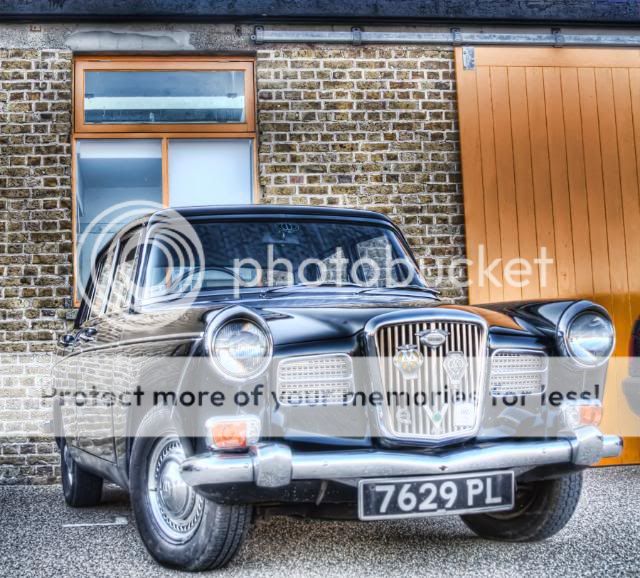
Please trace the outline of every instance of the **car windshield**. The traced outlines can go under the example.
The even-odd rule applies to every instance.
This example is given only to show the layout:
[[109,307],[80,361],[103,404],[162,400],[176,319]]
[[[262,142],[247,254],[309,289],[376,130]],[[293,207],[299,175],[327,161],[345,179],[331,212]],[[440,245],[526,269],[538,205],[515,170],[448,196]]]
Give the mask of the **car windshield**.
[[152,229],[149,237],[144,279],[144,297],[148,299],[207,291],[246,291],[257,288],[262,290],[289,287],[305,288],[318,286],[372,288],[426,287],[414,262],[392,227],[318,219],[310,220],[193,221],[182,227]]

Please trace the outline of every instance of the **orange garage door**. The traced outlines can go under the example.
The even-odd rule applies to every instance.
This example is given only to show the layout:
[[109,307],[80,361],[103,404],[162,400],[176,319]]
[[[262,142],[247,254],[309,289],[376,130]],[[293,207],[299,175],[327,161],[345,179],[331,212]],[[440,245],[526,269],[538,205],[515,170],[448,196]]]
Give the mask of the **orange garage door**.
[[[485,47],[472,50],[456,48],[456,57],[467,245],[470,268],[470,299],[472,303],[518,299],[573,297],[592,299],[606,307],[613,316],[617,333],[616,356],[627,356],[631,324],[640,314],[640,205],[638,181],[640,174],[640,51],[625,49],[590,49]],[[610,368],[605,401],[604,431],[629,434],[640,431],[640,424],[628,407],[620,386],[626,372],[626,361],[621,360]],[[517,287],[478,281],[482,262],[523,258],[530,262],[545,255],[552,260],[541,280],[541,268],[534,267],[527,286]],[[626,437],[624,455],[617,463],[640,463],[640,437]],[[500,282],[502,273],[497,267],[495,276]]]

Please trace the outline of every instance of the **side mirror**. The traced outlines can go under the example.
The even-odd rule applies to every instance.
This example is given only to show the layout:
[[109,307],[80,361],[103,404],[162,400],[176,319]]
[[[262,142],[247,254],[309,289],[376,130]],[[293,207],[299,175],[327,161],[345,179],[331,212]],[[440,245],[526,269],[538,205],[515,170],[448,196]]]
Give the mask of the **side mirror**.
[[75,344],[76,340],[75,335],[73,334],[65,334],[59,339],[58,344],[62,347],[69,347]]

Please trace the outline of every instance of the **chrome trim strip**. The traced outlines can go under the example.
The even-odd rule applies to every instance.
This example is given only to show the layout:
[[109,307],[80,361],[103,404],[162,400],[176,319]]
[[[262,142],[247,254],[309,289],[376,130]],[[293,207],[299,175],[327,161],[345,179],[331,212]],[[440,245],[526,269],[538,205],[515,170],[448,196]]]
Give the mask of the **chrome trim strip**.
[[480,444],[465,449],[434,453],[380,450],[357,450],[310,452],[294,452],[286,445],[275,443],[258,445],[245,454],[213,452],[188,458],[181,466],[182,477],[191,487],[234,483],[255,483],[260,487],[281,487],[289,484],[291,480],[357,480],[366,478],[433,475],[448,473],[467,473],[516,468],[532,468],[543,465],[569,463],[585,466],[595,463],[604,457],[616,457],[622,449],[622,441],[618,436],[604,435],[594,426],[577,429],[575,438]]
[[191,332],[189,333],[181,333],[125,340],[92,347],[70,352],[70,353],[62,358],[63,360],[84,353],[116,348],[123,346],[135,345],[145,343],[159,342],[181,340],[198,340],[202,338],[204,334],[203,332]]

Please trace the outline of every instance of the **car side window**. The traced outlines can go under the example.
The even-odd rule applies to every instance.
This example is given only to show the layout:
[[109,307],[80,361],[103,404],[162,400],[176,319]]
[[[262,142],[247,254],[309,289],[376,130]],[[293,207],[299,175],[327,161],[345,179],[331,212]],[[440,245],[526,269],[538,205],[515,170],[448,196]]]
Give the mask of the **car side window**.
[[138,243],[141,233],[141,229],[134,233],[123,238],[120,243],[120,249],[118,255],[117,262],[107,306],[107,313],[111,313],[122,310],[129,303],[129,297],[131,293],[136,265]]
[[108,294],[113,269],[115,253],[115,246],[112,246],[109,250],[103,261],[95,282],[95,288],[91,304],[89,318],[91,319],[97,317],[103,313]]

